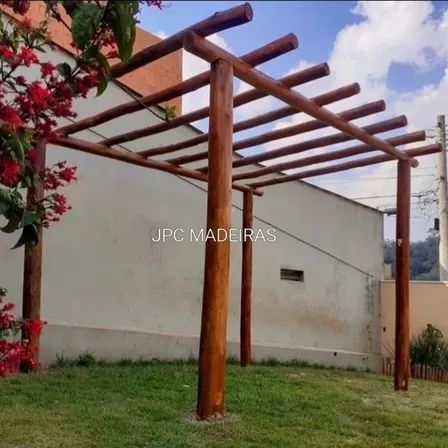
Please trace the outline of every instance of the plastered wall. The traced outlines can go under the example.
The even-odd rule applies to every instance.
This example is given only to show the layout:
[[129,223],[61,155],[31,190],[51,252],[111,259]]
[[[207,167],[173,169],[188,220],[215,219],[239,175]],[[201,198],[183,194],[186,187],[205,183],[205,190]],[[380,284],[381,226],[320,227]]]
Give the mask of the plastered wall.
[[[57,355],[72,356],[88,351],[101,358],[183,358],[197,355],[204,263],[204,243],[185,242],[153,243],[150,238],[161,228],[198,228],[206,226],[206,185],[185,180],[172,175],[77,152],[48,146],[48,162],[65,159],[79,168],[79,181],[65,190],[74,209],[60,223],[44,233],[42,317],[49,322],[42,337],[42,357],[44,361],[54,360]],[[253,324],[254,358],[300,359],[333,365],[378,368],[381,346],[379,283],[382,273],[382,215],[378,212],[304,183],[299,182],[267,188],[264,197],[255,199],[255,229],[276,228],[276,243],[256,242],[254,249]],[[0,239],[0,284],[7,287],[20,308],[23,251],[10,251],[15,239],[2,235]],[[241,247],[240,243],[232,243],[228,337],[230,354],[238,354]],[[95,141],[130,129],[157,123],[157,118],[147,111],[141,111],[81,133],[79,137]],[[76,103],[80,119],[130,99],[112,84],[105,95]],[[139,140],[125,145],[130,150],[141,150],[194,136],[198,132],[190,127],[182,127],[159,136]],[[280,280],[280,267],[303,270],[304,282]],[[233,192],[232,222],[235,227],[241,226],[241,193]],[[54,63],[66,60],[67,56],[59,51],[49,55]]]

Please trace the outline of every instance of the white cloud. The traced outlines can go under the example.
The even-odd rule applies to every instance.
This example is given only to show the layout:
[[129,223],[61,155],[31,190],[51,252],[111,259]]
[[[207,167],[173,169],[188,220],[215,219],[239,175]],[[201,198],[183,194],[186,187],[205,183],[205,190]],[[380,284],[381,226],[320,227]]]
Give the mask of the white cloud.
[[[388,87],[388,75],[393,64],[403,64],[414,70],[429,70],[437,64],[444,64],[448,71],[448,12],[438,19],[433,18],[433,4],[428,1],[411,2],[405,1],[374,2],[360,1],[352,11],[361,18],[360,22],[343,28],[337,35],[329,60],[331,75],[318,81],[299,87],[301,93],[310,96],[356,81],[361,84],[361,93],[353,98],[342,101],[328,107],[336,112],[363,103],[380,99],[385,99],[387,103],[387,112],[356,121],[361,125],[405,113],[409,121],[409,130],[426,129],[434,126],[436,115],[447,112],[446,99],[448,95],[448,73],[438,82],[404,94],[395,92]],[[350,197],[395,194],[397,182],[393,179],[383,181],[318,184]],[[344,177],[361,179],[367,175],[375,177],[395,177],[397,164],[391,163],[355,170],[350,174],[344,173],[334,174],[334,179]],[[265,146],[266,150],[334,132],[329,129],[270,143]],[[420,191],[432,186],[432,177],[421,176],[422,173],[428,174],[432,171],[415,169],[413,173],[417,175],[413,179],[413,191]],[[299,114],[275,124],[276,129],[298,123],[304,120],[303,115]],[[414,237],[422,238],[429,224],[424,221],[414,221],[413,225],[415,230]],[[421,158],[420,166],[428,168],[434,166],[435,157]],[[369,205],[379,205],[394,202],[394,198],[364,201]],[[309,64],[309,61],[302,61],[292,72]],[[316,152],[328,151],[327,147]]]
[[[188,94],[183,97],[183,113],[187,113],[205,106],[209,105],[209,85]],[[183,51],[183,79],[185,80],[205,71],[209,70],[210,64],[203,60],[186,51]],[[218,33],[207,37],[207,39],[226,50],[232,52],[231,48],[224,39]]]
[[169,37],[169,35],[164,31],[160,30],[160,31],[153,32],[153,34],[161,39],[165,39]]

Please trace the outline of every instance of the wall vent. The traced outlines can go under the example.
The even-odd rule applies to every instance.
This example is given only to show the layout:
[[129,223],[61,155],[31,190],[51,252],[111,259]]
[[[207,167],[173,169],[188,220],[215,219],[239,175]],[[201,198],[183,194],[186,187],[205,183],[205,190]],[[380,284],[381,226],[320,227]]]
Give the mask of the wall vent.
[[287,280],[300,282],[304,282],[304,272],[305,271],[286,268],[281,268],[280,272],[280,276],[281,280]]

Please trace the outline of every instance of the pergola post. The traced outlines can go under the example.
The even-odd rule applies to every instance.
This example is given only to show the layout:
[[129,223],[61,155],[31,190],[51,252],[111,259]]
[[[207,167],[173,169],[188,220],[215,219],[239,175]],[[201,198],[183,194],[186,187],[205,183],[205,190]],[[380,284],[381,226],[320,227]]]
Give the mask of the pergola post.
[[411,191],[411,162],[408,160],[398,160],[397,179],[397,205],[396,228],[396,313],[395,340],[395,363],[394,386],[395,390],[401,390],[406,391],[408,387],[409,369],[410,365],[409,356],[409,341],[410,337],[409,316],[409,292],[410,270],[410,213]]
[[[23,290],[22,299],[22,319],[40,320],[41,296],[42,258],[42,229],[40,226],[37,244],[33,247],[25,247],[24,258]],[[27,206],[31,209],[35,207],[37,201],[41,200],[44,196],[44,189],[41,183],[37,187],[28,189],[27,198]],[[46,154],[46,144],[42,141],[37,142],[37,159],[35,162],[35,169],[39,171],[45,168]],[[39,362],[40,336],[34,336],[31,334],[26,336],[29,340],[32,353],[32,358],[36,363],[36,368]],[[27,371],[34,368],[27,365],[22,367],[22,370]]]
[[230,246],[229,238],[218,241],[219,228],[229,232],[231,217],[232,167],[233,111],[233,66],[221,60],[217,60],[211,66],[209,136],[209,162],[207,208],[207,232],[213,232],[214,238],[206,238],[202,316],[200,342],[197,414],[199,419],[208,419],[222,416],[224,405],[224,385],[226,358],[226,342],[229,280]]
[[253,230],[253,194],[250,192],[243,192],[243,204],[242,225],[243,229],[242,252],[241,304],[240,327],[240,365],[244,367],[251,365],[251,312],[252,290],[252,260],[253,246],[252,235],[249,235],[249,230]]

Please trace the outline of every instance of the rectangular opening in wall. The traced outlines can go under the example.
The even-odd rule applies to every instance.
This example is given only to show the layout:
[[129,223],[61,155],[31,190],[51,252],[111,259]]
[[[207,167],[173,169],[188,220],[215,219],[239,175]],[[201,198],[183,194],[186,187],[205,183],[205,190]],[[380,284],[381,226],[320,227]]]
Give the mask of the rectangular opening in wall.
[[292,281],[303,282],[304,280],[304,272],[305,271],[286,268],[281,268],[280,272],[280,276],[281,280],[288,280]]

